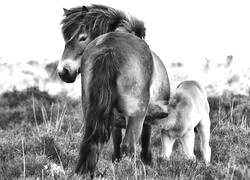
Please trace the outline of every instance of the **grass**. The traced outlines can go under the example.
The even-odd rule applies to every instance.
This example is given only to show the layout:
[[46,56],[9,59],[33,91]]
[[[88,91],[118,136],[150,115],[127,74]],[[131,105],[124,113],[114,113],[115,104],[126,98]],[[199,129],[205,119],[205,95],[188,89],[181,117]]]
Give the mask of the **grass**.
[[[40,91],[36,88],[29,88],[23,91],[15,91],[3,93],[0,99],[0,179],[80,179],[80,177],[74,174],[74,168],[77,162],[78,150],[81,139],[84,124],[82,120],[80,101],[72,99],[63,94],[56,96],[51,96],[44,92]],[[201,153],[199,149],[199,139],[197,136],[194,153],[197,157],[197,161],[189,160],[185,159],[182,154],[182,149],[178,140],[174,147],[174,151],[169,161],[160,157],[160,148],[161,144],[159,136],[160,129],[154,126],[152,139],[153,153],[153,164],[149,166],[144,165],[138,155],[135,158],[123,157],[121,161],[113,163],[111,162],[112,142],[108,142],[105,146],[98,163],[96,173],[96,179],[250,179],[250,112],[249,97],[225,93],[221,96],[209,97],[209,102],[211,107],[211,111],[210,115],[212,124],[210,145],[212,150],[211,165],[206,166],[201,157]],[[137,155],[141,153],[139,144],[137,147]],[[85,175],[82,179],[90,179],[89,175]]]

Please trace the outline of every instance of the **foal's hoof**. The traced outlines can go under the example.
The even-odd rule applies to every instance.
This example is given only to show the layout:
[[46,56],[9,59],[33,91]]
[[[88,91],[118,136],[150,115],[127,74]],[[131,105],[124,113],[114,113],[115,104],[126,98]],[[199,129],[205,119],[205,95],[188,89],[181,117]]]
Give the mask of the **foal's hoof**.
[[190,160],[196,161],[196,156],[194,155],[186,155],[186,158]]

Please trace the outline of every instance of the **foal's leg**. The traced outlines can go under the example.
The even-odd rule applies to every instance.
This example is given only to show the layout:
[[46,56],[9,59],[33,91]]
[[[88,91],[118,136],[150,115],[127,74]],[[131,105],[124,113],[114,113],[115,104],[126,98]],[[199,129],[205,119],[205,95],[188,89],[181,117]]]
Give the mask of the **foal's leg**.
[[180,138],[183,148],[184,152],[187,157],[191,159],[195,159],[195,156],[193,150],[194,152],[194,146],[195,134],[193,129],[189,130],[182,138]]
[[119,161],[121,157],[121,152],[120,147],[122,139],[122,128],[118,127],[113,127],[112,135],[113,141],[113,145],[114,151],[112,157],[112,161],[118,160]]
[[170,136],[167,132],[164,132],[164,129],[162,129],[161,134],[162,147],[162,151],[161,154],[163,158],[169,159],[172,152],[173,145],[176,139],[175,138]]
[[198,130],[201,136],[201,148],[203,159],[205,160],[206,164],[210,163],[211,153],[211,149],[209,145],[210,133],[210,120],[209,115],[206,115],[199,124],[198,126]]
[[150,138],[151,134],[151,126],[147,124],[144,123],[142,132],[141,137],[141,146],[142,148],[141,157],[145,164],[151,164],[152,160],[151,144],[150,146],[151,140]]

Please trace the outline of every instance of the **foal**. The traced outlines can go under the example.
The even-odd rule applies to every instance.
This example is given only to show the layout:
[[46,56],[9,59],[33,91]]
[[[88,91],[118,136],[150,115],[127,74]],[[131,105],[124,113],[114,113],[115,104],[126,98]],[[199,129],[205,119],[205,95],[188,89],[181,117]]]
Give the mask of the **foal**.
[[201,147],[203,158],[206,163],[210,163],[211,149],[209,145],[210,131],[209,105],[207,99],[207,94],[205,90],[198,82],[194,81],[184,81],[178,85],[175,91],[170,100],[168,107],[168,117],[162,120],[162,129],[161,133],[162,143],[162,154],[164,158],[169,158],[171,154],[173,145],[176,139],[179,138],[183,147],[185,154],[188,158],[195,158],[193,151],[194,149],[194,138],[195,140],[194,128],[196,128],[201,136]]

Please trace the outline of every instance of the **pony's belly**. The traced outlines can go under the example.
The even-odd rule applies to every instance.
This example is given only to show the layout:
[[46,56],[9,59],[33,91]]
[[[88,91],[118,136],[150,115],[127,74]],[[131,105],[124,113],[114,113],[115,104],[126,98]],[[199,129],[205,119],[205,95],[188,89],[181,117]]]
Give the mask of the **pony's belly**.
[[[153,78],[152,81],[152,83],[150,87],[150,103],[154,104],[157,100],[161,99],[158,97],[161,97],[162,91],[162,83],[159,79]],[[161,100],[163,100],[162,98]]]
[[[151,121],[153,121],[155,119],[161,119],[165,117],[166,117],[167,111],[168,98],[167,100],[166,98],[170,92],[169,91],[163,78],[159,76],[158,72],[154,72],[152,79],[152,82],[150,88],[150,99],[149,103],[147,116],[150,117],[150,122]],[[149,120],[149,119],[146,118],[146,120]]]
[[159,57],[152,51],[151,52],[153,59],[153,72],[151,81],[150,92],[150,103],[154,104],[154,102],[161,101],[168,101],[170,96],[170,88],[168,76],[166,69],[163,63]]

